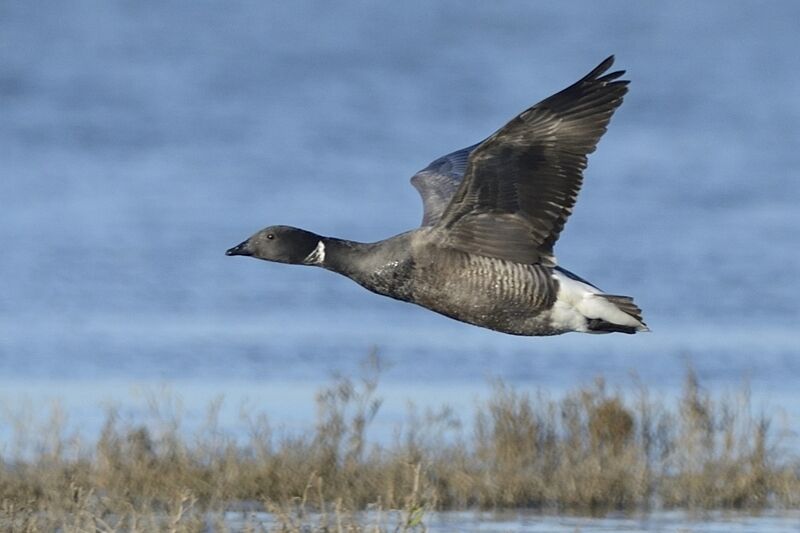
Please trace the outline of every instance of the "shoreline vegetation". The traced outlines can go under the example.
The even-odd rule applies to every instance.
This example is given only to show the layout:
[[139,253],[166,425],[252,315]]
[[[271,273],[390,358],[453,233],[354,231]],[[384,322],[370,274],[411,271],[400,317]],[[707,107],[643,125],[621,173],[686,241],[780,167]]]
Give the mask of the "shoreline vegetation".
[[[219,401],[211,403],[205,428],[188,437],[169,406],[152,406],[162,416],[155,423],[125,423],[110,409],[100,436],[92,443],[62,436],[57,406],[44,433],[25,426],[25,417],[6,412],[3,423],[11,427],[12,444],[3,450],[0,465],[0,529],[7,531],[424,531],[426,515],[435,511],[520,509],[601,516],[610,512],[637,513],[666,509],[758,511],[797,508],[800,503],[800,459],[787,445],[791,428],[780,427],[775,416],[755,410],[746,385],[733,393],[711,396],[689,367],[680,396],[669,401],[654,396],[643,384],[635,383],[629,391],[611,390],[601,378],[552,399],[545,391],[523,391],[496,380],[488,398],[476,405],[469,431],[463,431],[463,414],[446,407],[422,412],[412,408],[388,445],[368,441],[367,429],[380,413],[379,377],[381,361],[371,356],[361,378],[338,377],[316,394],[316,423],[301,435],[273,432],[265,415],[248,418],[249,436],[243,441],[218,429]],[[232,512],[241,518],[234,528],[229,520]]]

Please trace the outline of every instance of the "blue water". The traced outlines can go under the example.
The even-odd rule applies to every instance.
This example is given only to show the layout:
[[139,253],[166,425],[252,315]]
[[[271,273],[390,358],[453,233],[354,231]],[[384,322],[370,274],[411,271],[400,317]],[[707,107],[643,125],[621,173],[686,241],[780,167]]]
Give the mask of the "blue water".
[[[762,533],[796,533],[799,515],[795,512],[765,513],[759,516],[745,515],[734,513],[709,513],[705,515],[693,515],[681,512],[660,512],[639,516],[614,516],[599,518],[528,513],[522,512],[451,512],[429,513],[424,516],[425,527],[432,533],[466,533],[470,532],[493,533],[608,533],[649,533],[654,532],[699,533],[748,533],[756,531]],[[247,520],[267,526],[274,525],[274,518],[264,514],[227,513],[226,520],[231,526],[244,528]],[[366,526],[382,522],[375,513],[363,515],[363,522]],[[386,517],[384,512],[383,523],[393,524],[400,520],[399,516]],[[306,518],[310,523],[321,522],[316,516]]]
[[[800,357],[797,337],[800,258],[800,62],[797,55],[798,2],[711,2],[380,2],[58,2],[0,2],[0,295],[0,377],[9,398],[64,397],[78,415],[99,402],[129,395],[128,383],[169,383],[189,393],[191,405],[203,405],[213,394],[240,395],[242,390],[286,390],[290,383],[315,387],[336,370],[351,374],[373,347],[391,364],[384,377],[400,395],[414,396],[417,384],[454,393],[433,400],[462,401],[494,375],[524,386],[569,388],[600,374],[625,385],[631,372],[653,387],[678,387],[688,360],[710,387],[725,387],[749,378],[755,391],[785,410],[797,410]],[[223,251],[262,227],[280,222],[354,240],[375,241],[419,225],[422,204],[407,179],[435,157],[479,140],[526,107],[575,81],[612,52],[631,81],[631,90],[590,162],[580,199],[556,249],[561,264],[610,292],[633,295],[644,310],[652,334],[516,338],[459,323],[411,305],[378,297],[328,272],[223,256]],[[294,418],[291,404],[279,404],[276,410]]]

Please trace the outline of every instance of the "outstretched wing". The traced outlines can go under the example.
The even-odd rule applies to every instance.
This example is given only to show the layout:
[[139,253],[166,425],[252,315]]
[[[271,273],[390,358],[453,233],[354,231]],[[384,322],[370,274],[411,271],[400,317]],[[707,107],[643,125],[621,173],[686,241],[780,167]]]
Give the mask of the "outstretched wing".
[[411,177],[411,183],[417,190],[422,198],[424,212],[421,226],[430,226],[438,222],[442,214],[460,185],[466,169],[469,155],[479,144],[474,145],[451,153],[437,159]]
[[521,113],[472,151],[469,157],[464,179],[437,224],[445,236],[443,244],[463,251],[526,264],[540,263],[551,266],[555,265],[552,249],[573,207],[582,183],[582,173],[587,165],[587,155],[593,151],[627,90],[628,81],[616,79],[625,73],[621,71],[604,74],[615,61],[612,55],[578,82]]

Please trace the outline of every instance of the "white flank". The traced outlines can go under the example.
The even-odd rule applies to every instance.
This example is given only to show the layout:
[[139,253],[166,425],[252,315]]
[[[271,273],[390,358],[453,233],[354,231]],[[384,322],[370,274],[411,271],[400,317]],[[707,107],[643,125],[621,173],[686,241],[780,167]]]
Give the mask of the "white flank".
[[597,296],[603,293],[592,286],[566,276],[555,270],[552,275],[560,283],[556,301],[551,311],[551,320],[554,326],[571,330],[586,332],[586,319],[600,319],[615,324],[639,328],[643,325],[633,317],[622,311],[615,305],[604,298]]
[[304,259],[304,263],[310,265],[323,265],[325,258],[325,247],[324,242],[320,240],[317,245],[315,249]]

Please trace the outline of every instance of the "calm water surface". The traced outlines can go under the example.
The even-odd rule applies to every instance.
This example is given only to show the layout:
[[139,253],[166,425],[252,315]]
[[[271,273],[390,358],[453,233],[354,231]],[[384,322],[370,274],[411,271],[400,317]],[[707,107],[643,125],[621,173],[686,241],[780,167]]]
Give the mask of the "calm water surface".
[[[725,388],[749,378],[756,394],[773,406],[796,413],[800,362],[797,334],[800,287],[800,185],[800,64],[796,56],[798,3],[697,3],[579,2],[570,4],[425,2],[367,4],[362,2],[194,3],[74,2],[50,5],[19,1],[0,4],[0,244],[0,376],[6,401],[63,399],[77,423],[92,426],[103,401],[128,401],[138,384],[168,383],[196,407],[220,393],[236,401],[248,395],[281,420],[312,417],[312,391],[334,371],[355,372],[364,356],[375,347],[391,365],[384,375],[400,406],[407,395],[466,405],[495,376],[525,387],[570,388],[601,373],[624,386],[631,372],[656,388],[675,389],[689,360],[709,387]],[[421,203],[407,179],[433,158],[481,139],[527,106],[575,81],[611,52],[632,81],[631,91],[590,163],[582,195],[557,248],[561,264],[611,292],[634,295],[653,331],[650,335],[517,338],[457,323],[414,306],[375,296],[329,272],[225,257],[223,251],[265,225],[281,223],[368,242],[413,228],[421,217]],[[289,402],[287,389],[304,393]]]
[[[736,533],[740,532],[783,533],[797,532],[800,525],[800,516],[795,512],[775,514],[769,513],[759,516],[713,513],[703,516],[694,516],[679,512],[658,512],[639,517],[616,517],[598,518],[559,516],[519,513],[494,513],[446,512],[427,515],[425,523],[431,533],[456,533],[477,532],[506,533],[510,532],[525,533],[589,533],[612,532],[641,533],[664,532],[687,533]],[[244,524],[243,516],[232,513],[228,517],[231,524]],[[255,515],[251,519],[262,519],[265,524],[271,523],[269,516]],[[365,523],[375,523],[375,517],[369,516]]]

